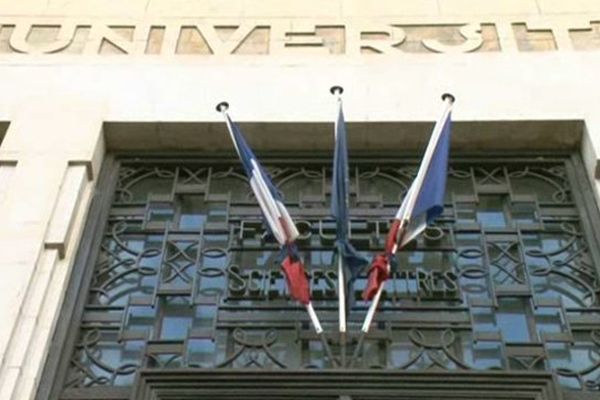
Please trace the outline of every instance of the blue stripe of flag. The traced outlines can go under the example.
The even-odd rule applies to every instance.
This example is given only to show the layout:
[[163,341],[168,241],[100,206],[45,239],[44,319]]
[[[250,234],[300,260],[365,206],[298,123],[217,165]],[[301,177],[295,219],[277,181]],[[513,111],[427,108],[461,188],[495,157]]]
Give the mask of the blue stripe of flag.
[[430,164],[416,200],[412,214],[412,218],[416,218],[426,213],[426,222],[430,223],[443,212],[447,176],[451,131],[451,116],[449,112],[447,118],[443,126],[440,138],[434,151]]
[[229,118],[228,114],[226,117],[232,128],[232,131],[243,167],[249,179],[252,177],[255,171],[251,161],[254,160],[258,168],[258,173],[260,173],[268,187],[271,194],[275,200],[282,201],[282,199],[277,189],[273,183],[269,175],[262,166],[247,143],[238,125]]
[[350,272],[350,279],[355,279],[364,267],[368,264],[368,260],[357,252],[348,239],[349,209],[349,175],[347,141],[347,135],[343,112],[340,106],[336,127],[336,140],[334,154],[332,185],[331,213],[336,221],[336,249],[339,256],[343,257],[344,265]]

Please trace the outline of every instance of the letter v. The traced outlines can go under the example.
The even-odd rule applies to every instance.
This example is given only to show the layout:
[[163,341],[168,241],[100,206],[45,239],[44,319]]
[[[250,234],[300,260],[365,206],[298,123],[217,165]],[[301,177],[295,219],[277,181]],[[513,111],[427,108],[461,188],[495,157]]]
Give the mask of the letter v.
[[256,24],[244,23],[240,24],[227,40],[222,41],[217,32],[214,25],[203,23],[197,25],[197,28],[201,33],[209,47],[214,55],[228,55],[233,53],[245,40],[255,28]]

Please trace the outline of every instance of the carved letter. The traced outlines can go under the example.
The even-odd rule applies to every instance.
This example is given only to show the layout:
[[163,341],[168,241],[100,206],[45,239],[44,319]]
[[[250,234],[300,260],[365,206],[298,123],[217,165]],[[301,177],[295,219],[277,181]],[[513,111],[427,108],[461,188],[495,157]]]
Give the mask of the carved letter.
[[[90,34],[89,42],[85,45],[84,54],[99,54],[103,42],[108,42],[114,46],[125,54],[144,54],[151,26],[149,25],[127,26],[119,26],[93,25]],[[134,30],[133,39],[128,39],[115,32],[113,28],[129,28]]]
[[446,271],[443,273],[443,277],[445,282],[445,291],[451,295],[455,295],[458,291],[458,282],[457,284],[458,276],[452,271]]
[[250,295],[256,296],[263,292],[264,292],[265,279],[261,270],[255,269],[251,269],[248,273],[248,290]]
[[573,20],[569,19],[569,22],[562,20],[542,22],[540,21],[530,22],[526,24],[527,28],[533,31],[540,30],[549,30],[552,32],[557,50],[573,50],[573,44],[569,32],[571,30],[591,30],[590,22],[582,19],[578,20]]
[[172,23],[163,25],[165,30],[162,42],[160,54],[165,55],[172,55],[176,53],[177,45],[182,26],[181,24]]
[[513,30],[512,23],[508,22],[499,22],[495,24],[502,53],[503,52],[518,52],[518,47],[514,32]]
[[417,297],[426,297],[431,296],[434,289],[434,286],[432,274],[422,270],[422,269],[418,268],[416,272],[417,290]]
[[310,221],[300,220],[296,222],[296,227],[300,234],[297,238],[297,240],[305,240],[309,239],[312,235],[312,225]]
[[422,42],[425,47],[432,51],[440,53],[463,53],[472,52],[480,48],[483,43],[483,38],[481,34],[481,24],[469,24],[460,28],[459,33],[467,40],[459,45],[449,45],[441,43],[438,39],[424,39]]
[[247,283],[245,279],[242,275],[238,266],[232,265],[227,268],[228,280],[228,289],[232,296],[242,296],[246,293]]
[[[379,53],[388,53],[399,50],[394,47],[404,42],[406,38],[406,34],[402,28],[389,25],[384,27],[368,25],[348,24],[347,28],[346,53],[352,55],[360,55],[363,49],[369,49]],[[365,35],[382,34],[388,37],[385,39],[369,39],[363,38]]]
[[228,55],[233,54],[236,49],[240,46],[256,27],[256,25],[251,23],[241,23],[227,40],[223,41],[220,39],[214,25],[209,23],[202,23],[197,25],[197,27],[200,31],[206,42],[210,48],[213,55]]
[[287,25],[279,23],[271,25],[270,50],[270,54],[282,54],[286,53],[286,49],[295,48],[295,49],[308,50],[312,53],[321,54],[329,54],[329,49],[325,47],[323,38],[316,36],[316,24],[295,24],[292,29]]
[[10,38],[9,43],[11,48],[18,52],[30,54],[43,54],[60,52],[69,46],[72,42],[75,34],[76,26],[74,23],[69,22],[58,26],[60,29],[54,41],[43,45],[33,45],[28,42],[27,38],[34,27],[47,27],[45,28],[57,27],[57,25],[36,25],[29,23],[20,23],[16,24],[15,28]]

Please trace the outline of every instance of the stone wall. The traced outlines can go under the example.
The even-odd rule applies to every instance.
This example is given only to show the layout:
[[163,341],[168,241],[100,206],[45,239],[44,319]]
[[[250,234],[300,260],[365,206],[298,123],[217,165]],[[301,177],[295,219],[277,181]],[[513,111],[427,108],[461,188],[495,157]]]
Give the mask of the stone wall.
[[9,0],[2,0],[0,4],[3,14],[36,15],[63,15],[134,16],[146,15],[157,16],[186,16],[237,17],[249,18],[258,17],[306,17],[323,16],[371,17],[419,15],[444,16],[461,15],[535,15],[570,14],[600,12],[600,4],[594,0],[575,0],[567,2],[560,0],[513,0],[493,1],[471,0],[377,0],[370,1],[358,0],[291,0],[283,2],[278,0],[229,0],[225,2],[218,0],[132,0],[124,2],[115,2],[108,0],[24,0],[17,2]]

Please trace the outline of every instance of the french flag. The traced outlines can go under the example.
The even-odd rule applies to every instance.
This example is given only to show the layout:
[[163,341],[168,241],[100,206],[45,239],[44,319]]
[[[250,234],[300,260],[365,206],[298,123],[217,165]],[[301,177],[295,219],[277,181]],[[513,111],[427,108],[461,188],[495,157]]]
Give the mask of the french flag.
[[416,177],[406,194],[391,226],[385,243],[384,252],[375,257],[369,269],[368,283],[363,293],[363,300],[372,300],[376,297],[377,303],[385,281],[389,278],[391,261],[397,250],[402,248],[425,230],[426,226],[443,212],[444,198],[446,186],[451,133],[451,112],[454,99],[452,95],[446,94],[442,96],[445,104],[444,110],[441,117],[435,125]]
[[309,285],[306,276],[303,263],[298,252],[295,242],[299,234],[295,224],[286,208],[278,191],[250,148],[237,124],[235,124],[226,113],[226,123],[232,140],[249,181],[252,190],[260,207],[268,229],[284,251],[286,255],[282,263],[282,267],[286,280],[289,292],[291,297],[305,305],[310,303]]
[[[335,144],[333,167],[331,205],[331,213],[336,222],[336,234],[335,253],[338,265],[340,310],[341,331],[345,331],[345,315],[353,303],[354,291],[354,283],[358,276],[369,263],[368,259],[361,255],[350,242],[348,229],[350,220],[349,213],[349,192],[350,182],[348,160],[347,133],[341,98],[338,98],[338,113],[334,128]],[[340,87],[333,87],[331,91],[337,90],[342,91]]]

